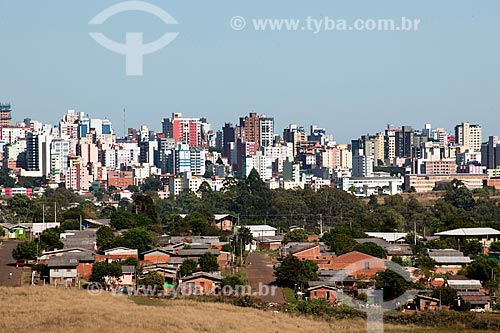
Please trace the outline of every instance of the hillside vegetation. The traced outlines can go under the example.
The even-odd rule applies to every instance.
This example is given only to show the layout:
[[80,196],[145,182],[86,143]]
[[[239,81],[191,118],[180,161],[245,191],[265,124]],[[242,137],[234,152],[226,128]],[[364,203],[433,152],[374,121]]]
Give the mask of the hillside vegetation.
[[[0,332],[53,332],[57,333],[88,332],[132,332],[136,333],[147,332],[215,332],[219,333],[228,332],[291,332],[344,332],[366,332],[365,322],[359,319],[336,321],[329,323],[306,318],[291,317],[287,314],[267,312],[246,308],[242,308],[220,303],[210,303],[180,300],[150,300],[145,297],[135,301],[126,296],[114,296],[107,293],[93,297],[83,290],[56,289],[52,287],[28,287],[14,288],[0,287],[0,303],[2,307],[0,314]],[[386,332],[435,332],[432,328],[415,328],[411,326],[393,325],[386,325]]]

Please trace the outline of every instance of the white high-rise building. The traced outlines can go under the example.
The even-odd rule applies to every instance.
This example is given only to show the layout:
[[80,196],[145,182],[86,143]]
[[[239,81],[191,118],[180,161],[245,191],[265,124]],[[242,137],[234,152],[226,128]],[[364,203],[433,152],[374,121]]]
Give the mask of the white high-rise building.
[[455,127],[455,140],[456,144],[463,146],[467,149],[474,151],[480,151],[482,142],[482,129],[480,125],[471,124],[467,122],[463,122],[463,123]]
[[271,146],[273,145],[274,137],[274,118],[270,117],[261,117],[259,123],[259,146],[262,147],[266,147]]
[[261,151],[257,151],[255,155],[250,157],[243,157],[242,164],[243,164],[242,169],[242,173],[247,177],[254,168],[263,180],[268,180],[272,178],[272,164],[273,160],[269,157],[263,155]]

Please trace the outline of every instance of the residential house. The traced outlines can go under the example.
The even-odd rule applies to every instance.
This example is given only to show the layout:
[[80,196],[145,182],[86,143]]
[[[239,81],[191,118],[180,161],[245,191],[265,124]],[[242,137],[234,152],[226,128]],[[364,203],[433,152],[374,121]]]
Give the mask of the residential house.
[[132,249],[125,247],[115,247],[117,248],[113,248],[106,250],[105,250],[103,255],[97,255],[96,261],[100,261],[113,262],[125,260],[129,258],[130,258],[138,259],[138,250],[136,249]]
[[119,286],[123,287],[125,286],[130,287],[134,285],[135,279],[135,266],[129,265],[123,265],[122,268],[122,274],[119,278]]
[[50,284],[56,286],[62,285],[68,287],[77,285],[78,277],[78,273],[77,268],[79,264],[79,259],[74,257],[68,256],[58,256],[56,257],[51,257],[48,261],[48,265],[50,280]]
[[337,300],[337,288],[333,286],[322,283],[324,282],[319,281],[317,282],[321,282],[319,284],[310,286],[307,290],[306,294],[309,298],[314,299],[325,299],[330,302],[330,303],[335,304]]
[[404,243],[407,235],[407,233],[395,232],[366,232],[367,235],[371,237],[378,238],[382,239],[389,243],[393,244],[396,243]]
[[229,214],[214,214],[214,222],[218,229],[224,231],[232,231],[234,226],[237,222],[238,218],[233,216]]
[[317,264],[319,270],[326,270],[333,269],[332,263],[335,256],[334,253],[328,252],[322,252],[321,248],[319,243],[314,243],[304,247],[296,250],[292,252],[292,255],[296,257],[300,260],[309,260]]
[[277,229],[271,226],[267,225],[247,225],[243,227],[245,227],[249,229],[255,239],[257,240],[261,238],[272,236],[276,236],[277,230]]
[[[410,245],[401,243],[397,241],[392,241],[395,239],[399,239],[397,235],[391,238],[389,237],[381,238],[377,238],[373,237],[369,238],[359,238],[355,240],[360,244],[369,242],[375,244],[383,248],[387,255],[387,259],[390,260],[395,257],[398,257],[402,259],[407,259],[412,257],[413,255]],[[387,238],[393,242],[386,241]]]
[[268,237],[264,237],[259,240],[259,249],[264,250],[279,250],[282,246],[283,236],[266,236]]
[[91,228],[97,228],[97,229],[103,226],[111,227],[111,219],[84,219],[81,224],[84,229]]
[[175,267],[169,266],[151,265],[153,266],[144,266],[142,270],[142,274],[145,275],[151,272],[155,272],[163,276],[165,280],[164,288],[166,291],[170,291],[173,289],[176,282],[177,272],[177,268]]
[[7,238],[10,239],[27,239],[27,235],[29,230],[26,226],[20,225],[16,225],[9,228],[7,228]]
[[82,248],[94,251],[97,250],[96,242],[97,240],[96,229],[88,229],[84,230],[67,230],[60,234],[60,241],[64,244],[64,248]]
[[374,257],[357,251],[354,251],[335,257],[332,262],[332,269],[337,270],[345,270],[347,275],[353,275],[356,279],[365,280],[375,279],[378,272],[386,271],[385,263],[387,260]]
[[435,261],[436,273],[450,273],[455,274],[467,265],[471,263],[471,259],[467,256],[464,256],[462,252],[452,249],[428,249],[428,253],[429,257]]
[[182,295],[188,296],[193,295],[213,295],[218,293],[222,281],[222,277],[220,272],[207,273],[208,272],[196,272],[191,275],[186,276],[179,280],[179,289]]
[[153,264],[168,263],[170,258],[174,253],[172,249],[167,247],[162,247],[164,248],[156,248],[146,251],[142,253],[144,262],[148,264]]
[[469,302],[473,308],[479,308],[483,309],[487,311],[490,310],[490,298],[482,290],[481,282],[478,280],[470,279],[464,276],[458,275],[453,276],[449,276],[446,280],[445,285],[454,289],[457,291],[457,295],[460,302]]

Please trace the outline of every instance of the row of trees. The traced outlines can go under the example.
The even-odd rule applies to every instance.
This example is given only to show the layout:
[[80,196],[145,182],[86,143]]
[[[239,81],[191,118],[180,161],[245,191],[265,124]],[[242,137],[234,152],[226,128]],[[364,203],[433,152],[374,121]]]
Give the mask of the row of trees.
[[[119,210],[109,206],[98,207],[69,190],[62,188],[54,190],[48,188],[43,196],[31,199],[24,196],[15,196],[7,200],[6,205],[0,205],[1,217],[4,221],[42,221],[44,208],[46,221],[53,221],[57,213],[57,220],[77,225],[79,218],[111,218],[113,227],[118,230],[142,227],[160,232],[162,228],[166,229],[172,234],[182,235],[187,234],[200,235],[218,233],[211,225],[215,213],[230,213],[239,217],[241,224],[267,223],[284,228],[293,225],[303,226],[310,230],[318,227],[320,222],[327,228],[336,226],[347,227],[353,230],[388,231],[412,231],[415,223],[420,234],[425,229],[427,233],[458,227],[466,227],[482,225],[495,227],[500,221],[500,205],[498,200],[489,197],[493,193],[488,189],[472,192],[458,182],[454,182],[446,191],[442,198],[429,204],[421,204],[416,198],[411,196],[406,199],[399,195],[383,197],[383,203],[379,203],[379,197],[372,196],[367,203],[344,191],[325,187],[315,192],[309,189],[285,190],[281,189],[269,190],[256,172],[252,171],[248,177],[240,181],[229,178],[225,181],[222,191],[212,191],[207,183],[203,183],[196,194],[186,189],[178,197],[161,200],[153,190],[158,188],[162,182],[151,178],[144,185],[142,190],[136,187],[132,202],[121,200]],[[188,214],[187,220],[180,218],[179,214]],[[71,208],[76,203],[77,207]]]

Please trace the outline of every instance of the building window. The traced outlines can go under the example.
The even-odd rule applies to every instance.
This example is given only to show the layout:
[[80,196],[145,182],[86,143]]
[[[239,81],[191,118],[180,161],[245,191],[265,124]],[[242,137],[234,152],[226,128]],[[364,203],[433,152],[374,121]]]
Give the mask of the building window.
[[370,268],[370,263],[371,262],[367,261],[365,263],[364,262],[365,270],[369,270]]

